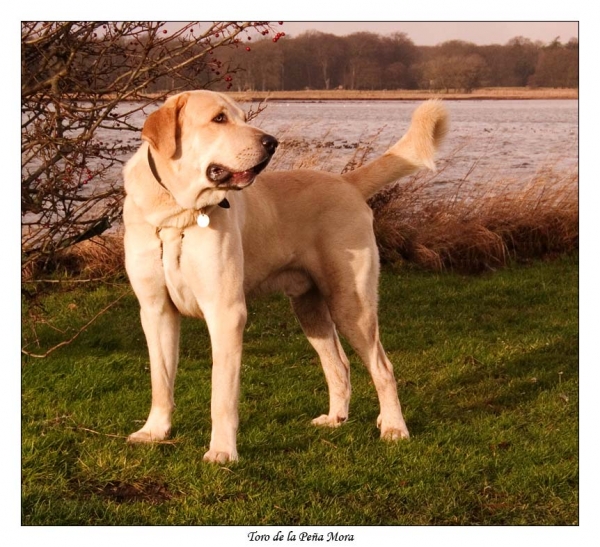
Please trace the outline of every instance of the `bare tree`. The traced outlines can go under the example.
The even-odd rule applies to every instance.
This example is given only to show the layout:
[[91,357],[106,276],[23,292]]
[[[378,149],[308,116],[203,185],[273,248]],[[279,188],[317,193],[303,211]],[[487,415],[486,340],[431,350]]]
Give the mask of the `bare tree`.
[[579,83],[579,53],[578,40],[572,40],[565,44],[560,44],[558,36],[554,41],[544,48],[541,51],[536,63],[535,73],[531,75],[528,81],[531,85],[543,87],[578,87]]
[[242,38],[257,32],[267,36],[272,30],[269,24],[244,22],[190,23],[174,26],[159,22],[23,22],[21,34],[22,50],[22,269],[29,272],[34,265],[51,261],[58,251],[106,231],[120,216],[123,195],[119,169],[135,144],[126,137],[140,130],[135,118],[148,106],[163,99],[169,93],[180,90],[207,87],[217,81],[232,82],[232,69],[219,60],[219,51],[226,47],[242,47]]
[[382,71],[380,60],[381,54],[379,47],[381,43],[381,37],[375,33],[367,32],[357,32],[346,36],[348,57],[345,80],[345,87],[352,89],[376,89],[381,87]]

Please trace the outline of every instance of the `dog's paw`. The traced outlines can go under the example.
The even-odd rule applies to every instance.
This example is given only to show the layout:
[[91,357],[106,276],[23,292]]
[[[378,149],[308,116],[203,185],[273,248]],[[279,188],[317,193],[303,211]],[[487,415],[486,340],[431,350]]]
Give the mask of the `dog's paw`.
[[159,442],[164,440],[169,437],[170,430],[150,430],[143,428],[138,431],[133,433],[127,438],[127,442],[132,443],[148,443]]
[[400,423],[390,424],[385,424],[381,416],[379,416],[377,420],[377,426],[381,432],[381,439],[388,441],[396,441],[404,439],[409,439],[410,437],[408,430],[403,420],[400,420]]
[[232,452],[234,453],[213,450],[209,450],[203,455],[203,460],[210,463],[224,464],[230,462],[234,462],[238,460],[237,452]]
[[347,417],[324,415],[322,415],[312,420],[312,424],[317,426],[321,426],[334,428],[338,427],[343,423],[347,421]]
[[407,441],[410,437],[408,430],[405,428],[401,429],[397,428],[387,428],[381,430],[381,439],[388,441],[396,441],[406,439]]

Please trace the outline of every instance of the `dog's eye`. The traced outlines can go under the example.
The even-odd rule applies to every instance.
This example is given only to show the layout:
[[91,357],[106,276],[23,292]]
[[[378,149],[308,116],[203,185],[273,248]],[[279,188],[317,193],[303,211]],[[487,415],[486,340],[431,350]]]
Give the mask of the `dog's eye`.
[[225,113],[219,113],[218,115],[214,117],[212,121],[216,123],[224,123],[227,121],[227,117]]

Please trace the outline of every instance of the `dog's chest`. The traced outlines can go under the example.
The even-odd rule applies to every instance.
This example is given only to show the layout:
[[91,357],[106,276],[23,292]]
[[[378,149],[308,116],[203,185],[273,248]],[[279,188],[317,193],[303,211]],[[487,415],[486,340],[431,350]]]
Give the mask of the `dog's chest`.
[[196,317],[202,317],[202,313],[198,304],[197,299],[190,285],[190,281],[193,277],[193,270],[185,250],[185,231],[173,228],[163,228],[157,234],[161,242],[161,256],[164,272],[166,285],[171,299],[181,314]]

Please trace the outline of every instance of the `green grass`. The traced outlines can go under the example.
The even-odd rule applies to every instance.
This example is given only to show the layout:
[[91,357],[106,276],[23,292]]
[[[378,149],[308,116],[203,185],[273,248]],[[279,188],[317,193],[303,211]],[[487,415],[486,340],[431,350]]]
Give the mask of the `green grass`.
[[[127,445],[124,438],[144,421],[150,400],[148,365],[136,300],[130,293],[75,341],[44,359],[22,358],[22,524],[27,525],[271,525],[578,524],[578,264],[574,257],[475,277],[386,269],[381,276],[381,339],[395,367],[402,405],[412,439],[395,444],[380,442],[375,424],[378,412],[376,395],[365,368],[352,356],[353,395],[349,422],[334,431],[312,427],[309,420],[327,410],[327,391],[318,361],[283,298],[275,297],[251,303],[243,361],[238,463],[224,467],[201,462],[209,441],[210,354],[207,330],[200,321],[184,320],[172,443],[152,446]],[[42,348],[49,348],[67,336],[57,330],[74,329],[125,290],[125,286],[53,294],[44,301],[45,310],[54,317],[52,328],[39,325],[36,331]],[[24,318],[23,335],[30,333]]]

